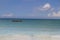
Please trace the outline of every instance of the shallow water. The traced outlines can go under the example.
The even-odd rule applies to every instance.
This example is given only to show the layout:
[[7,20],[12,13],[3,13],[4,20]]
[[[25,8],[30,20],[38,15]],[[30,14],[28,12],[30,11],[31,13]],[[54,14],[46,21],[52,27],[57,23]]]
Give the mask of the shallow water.
[[[58,19],[49,19],[51,20],[47,19],[22,19],[23,22],[12,22],[12,19],[0,19],[0,35],[2,36],[6,35],[4,36],[10,35],[8,36],[13,35],[15,36],[18,35],[60,35],[60,20]],[[14,34],[15,34],[16,35],[14,35]]]
[[[14,31],[17,32],[15,31],[23,33],[21,32],[28,32],[33,33],[31,32],[35,33],[48,32],[49,33],[56,32],[56,33],[60,32],[60,20],[58,18],[57,20],[49,19],[51,20],[47,19],[37,19],[39,20],[35,19],[36,20],[32,19],[28,20],[30,19],[25,19],[21,20],[24,22],[12,22],[12,19],[6,20],[8,19],[2,20],[4,19],[0,20],[0,30],[1,32],[0,33],[6,31],[4,30],[10,31]],[[3,29],[4,31],[2,31]],[[11,33],[12,32],[10,32],[10,33]]]

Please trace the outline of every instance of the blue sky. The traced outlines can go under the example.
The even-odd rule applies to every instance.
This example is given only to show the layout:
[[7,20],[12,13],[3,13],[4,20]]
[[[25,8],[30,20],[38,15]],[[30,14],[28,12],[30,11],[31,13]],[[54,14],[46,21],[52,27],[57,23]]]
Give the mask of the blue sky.
[[60,20],[60,0],[0,0],[0,18],[40,18],[38,19],[43,18],[49,18],[47,19],[54,18],[52,19],[56,18],[59,18]]

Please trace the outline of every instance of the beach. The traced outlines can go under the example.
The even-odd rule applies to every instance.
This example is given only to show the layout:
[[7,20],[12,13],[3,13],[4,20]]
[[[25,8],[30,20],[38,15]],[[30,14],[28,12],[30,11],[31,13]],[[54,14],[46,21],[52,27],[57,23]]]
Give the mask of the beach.
[[4,35],[0,36],[0,40],[60,40],[60,35],[35,35],[32,37],[33,36],[29,35],[19,34],[21,35],[17,34],[18,35],[14,34],[12,35],[13,34],[9,35]]

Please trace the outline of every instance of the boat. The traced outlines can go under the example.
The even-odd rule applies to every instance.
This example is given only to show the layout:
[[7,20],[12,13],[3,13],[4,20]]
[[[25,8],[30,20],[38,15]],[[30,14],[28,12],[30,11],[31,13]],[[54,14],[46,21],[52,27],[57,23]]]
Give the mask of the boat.
[[22,22],[22,20],[12,20],[12,22]]

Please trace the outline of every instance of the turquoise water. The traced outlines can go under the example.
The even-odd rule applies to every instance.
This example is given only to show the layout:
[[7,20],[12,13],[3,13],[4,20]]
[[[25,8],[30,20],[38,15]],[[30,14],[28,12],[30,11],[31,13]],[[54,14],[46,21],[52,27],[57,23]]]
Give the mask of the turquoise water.
[[27,35],[36,34],[49,34],[53,35],[60,34],[60,20],[58,19],[22,19],[23,22],[12,22],[12,19],[0,19],[0,35],[13,34],[29,34]]

